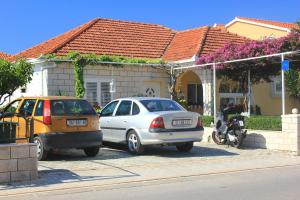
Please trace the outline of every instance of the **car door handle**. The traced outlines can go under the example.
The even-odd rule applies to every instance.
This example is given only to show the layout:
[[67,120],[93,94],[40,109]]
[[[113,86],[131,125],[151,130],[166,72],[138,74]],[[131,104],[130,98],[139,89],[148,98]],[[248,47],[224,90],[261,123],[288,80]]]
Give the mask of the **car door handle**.
[[125,123],[127,123],[127,120],[122,121]]

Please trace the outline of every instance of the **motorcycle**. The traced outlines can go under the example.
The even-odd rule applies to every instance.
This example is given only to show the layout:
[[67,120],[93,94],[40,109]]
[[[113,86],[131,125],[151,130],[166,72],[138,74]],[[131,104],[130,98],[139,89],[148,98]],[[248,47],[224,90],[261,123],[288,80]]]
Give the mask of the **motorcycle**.
[[228,121],[228,115],[234,113],[235,109],[234,107],[230,106],[228,106],[222,110],[222,115],[217,118],[217,122],[213,132],[212,133],[212,138],[215,143],[219,145],[226,144],[230,145],[237,148],[240,148],[247,133],[247,130],[244,129],[245,125],[244,121],[243,116],[235,116],[231,117]]

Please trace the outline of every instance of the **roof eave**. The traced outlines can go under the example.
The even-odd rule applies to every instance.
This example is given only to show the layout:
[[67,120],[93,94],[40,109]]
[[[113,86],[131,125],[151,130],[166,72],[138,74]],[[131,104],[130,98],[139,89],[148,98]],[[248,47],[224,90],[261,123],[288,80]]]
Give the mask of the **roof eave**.
[[278,26],[272,25],[256,22],[251,21],[249,20],[241,19],[237,17],[235,17],[235,18],[224,26],[227,28],[236,22],[242,22],[254,25],[265,27],[273,29],[275,29],[288,32],[288,33],[291,32],[291,29]]

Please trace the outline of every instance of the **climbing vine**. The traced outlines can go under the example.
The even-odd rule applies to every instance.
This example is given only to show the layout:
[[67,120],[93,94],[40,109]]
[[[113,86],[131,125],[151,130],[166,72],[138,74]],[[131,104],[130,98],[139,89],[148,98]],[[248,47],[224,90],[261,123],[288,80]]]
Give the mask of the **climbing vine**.
[[78,52],[71,52],[66,56],[57,56],[53,54],[44,55],[42,58],[57,62],[66,61],[66,60],[71,61],[74,68],[75,88],[75,92],[76,96],[80,98],[84,97],[85,92],[84,81],[84,67],[88,65],[95,65],[101,62],[103,63],[107,62],[107,64],[119,63],[118,67],[119,66],[122,67],[122,63],[143,64],[165,64],[164,60],[158,59],[135,58],[119,56],[113,56],[101,55],[99,56],[95,54],[81,54]]

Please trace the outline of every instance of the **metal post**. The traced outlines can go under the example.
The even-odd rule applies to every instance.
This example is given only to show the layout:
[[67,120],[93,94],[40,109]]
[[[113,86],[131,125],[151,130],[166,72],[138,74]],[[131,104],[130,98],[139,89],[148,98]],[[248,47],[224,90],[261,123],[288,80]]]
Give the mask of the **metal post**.
[[250,74],[250,70],[248,70],[248,115],[250,118],[251,110],[251,85]]
[[[285,70],[281,69],[282,83],[282,115],[285,115],[285,82],[284,71]],[[284,54],[281,54],[281,60],[283,63],[284,59]]]
[[213,63],[213,105],[214,119],[215,126],[216,124],[217,117],[216,110],[217,110],[216,105],[216,65],[217,64]]
[[30,118],[29,121],[30,127],[29,130],[30,128],[29,132],[30,130],[29,134],[30,132],[29,139],[29,143],[34,143],[34,118]]
[[[174,74],[174,70],[172,65],[170,71],[170,87],[173,87],[171,86],[176,87],[172,84],[174,84],[174,79],[173,81],[174,76],[173,78]],[[171,99],[173,100],[174,97],[173,96],[172,91],[171,93]]]

